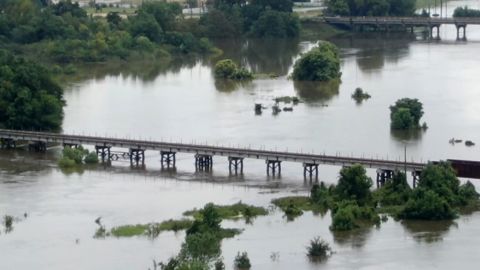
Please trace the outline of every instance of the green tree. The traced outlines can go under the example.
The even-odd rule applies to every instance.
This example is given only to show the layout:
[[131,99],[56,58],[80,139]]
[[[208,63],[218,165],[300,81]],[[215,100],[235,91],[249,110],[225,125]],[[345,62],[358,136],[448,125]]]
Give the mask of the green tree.
[[356,164],[349,167],[344,167],[340,172],[340,177],[337,185],[335,188],[335,195],[341,200],[352,200],[356,201],[360,204],[364,204],[368,200],[370,199],[371,194],[370,189],[373,184],[371,178],[366,175],[366,171],[364,167],[358,164]]
[[122,20],[118,12],[109,12],[106,17],[107,21],[111,24],[115,26],[118,26]]
[[292,78],[299,81],[328,81],[340,78],[341,74],[340,69],[340,63],[338,49],[332,44],[328,42],[321,42],[318,46],[301,56],[301,58],[295,62]]

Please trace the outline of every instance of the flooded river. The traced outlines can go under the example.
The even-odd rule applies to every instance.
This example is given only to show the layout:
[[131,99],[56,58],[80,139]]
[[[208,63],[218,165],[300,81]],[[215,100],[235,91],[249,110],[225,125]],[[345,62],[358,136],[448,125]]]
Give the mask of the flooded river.
[[[421,34],[360,34],[335,37],[331,39],[341,50],[342,82],[339,86],[318,87],[293,83],[288,77],[296,58],[315,44],[314,40],[271,40],[225,41],[216,43],[224,52],[223,58],[231,58],[257,73],[274,74],[278,77],[237,84],[214,81],[212,67],[217,59],[193,61],[177,61],[171,65],[135,65],[112,68],[91,67],[88,78],[68,85],[65,92],[66,106],[63,128],[65,133],[100,135],[294,151],[396,159],[403,160],[404,146],[409,160],[423,161],[453,158],[479,160],[478,148],[447,142],[453,137],[480,143],[480,124],[479,101],[480,26],[467,26],[467,41],[457,41],[455,26],[442,26],[440,30],[441,41],[424,39]],[[303,180],[301,164],[283,163],[282,177],[266,177],[264,161],[246,159],[244,176],[229,176],[227,159],[214,157],[213,173],[195,173],[192,155],[179,155],[175,172],[161,170],[158,153],[146,152],[146,169],[132,170],[126,162],[114,162],[112,167],[86,168],[83,172],[62,172],[56,165],[59,147],[41,155],[24,151],[0,151],[0,215],[13,215],[18,218],[11,233],[0,233],[0,269],[39,269],[149,269],[153,260],[162,261],[176,254],[184,237],[183,233],[163,233],[154,241],[144,237],[92,239],[97,226],[93,221],[100,216],[107,228],[125,224],[145,223],[181,217],[182,212],[209,202],[228,205],[239,201],[269,207],[270,199],[293,194],[306,194],[311,184]],[[222,241],[222,249],[227,269],[231,269],[237,251],[247,251],[255,269],[448,269],[452,268],[477,269],[479,258],[480,213],[469,214],[449,223],[398,222],[391,219],[380,227],[339,235],[329,231],[330,215],[318,216],[308,213],[289,223],[278,210],[273,209],[270,215],[256,219],[252,225],[232,221],[224,222],[224,226],[245,229],[238,237]],[[418,98],[423,103],[428,130],[411,134],[393,133],[389,127],[389,106],[402,97]],[[323,264],[310,264],[305,255],[305,247],[314,236],[320,236],[331,244],[335,254]],[[254,114],[254,102],[272,106],[275,96],[300,96],[304,102],[294,107],[293,112],[283,112],[274,116],[268,108],[260,115]],[[335,184],[339,167],[320,166],[320,180]],[[373,97],[357,105],[351,96],[356,87],[361,87]],[[480,9],[480,1],[449,1],[448,12],[463,4]]]

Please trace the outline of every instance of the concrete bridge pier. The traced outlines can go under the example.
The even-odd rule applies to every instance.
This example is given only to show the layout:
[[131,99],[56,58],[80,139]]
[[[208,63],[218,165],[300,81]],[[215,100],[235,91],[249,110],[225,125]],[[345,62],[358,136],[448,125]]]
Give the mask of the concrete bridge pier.
[[[466,36],[466,29],[467,25],[465,24],[456,24],[457,36],[457,40],[461,40],[463,41],[467,39]],[[463,31],[460,31],[461,30]]]
[[33,141],[35,142],[30,142],[28,145],[29,150],[32,150],[36,152],[46,152],[47,150],[47,143],[42,141]]
[[129,151],[130,162],[131,166],[137,166],[141,164],[143,166],[145,163],[145,151],[144,149],[136,148],[130,148]]
[[266,160],[266,165],[267,163],[266,169],[267,175],[270,175],[270,170],[272,173],[272,175],[276,175],[277,169],[280,176],[281,172],[281,161],[277,160]]
[[162,167],[166,166],[167,167],[171,167],[169,166],[175,167],[176,163],[176,152],[166,151],[160,151],[161,159],[161,165]]
[[207,171],[213,168],[213,159],[212,155],[200,154],[196,154],[195,157],[195,168],[199,170],[207,170]]
[[394,172],[393,170],[383,169],[378,169],[377,172],[376,183],[378,188],[382,187],[387,181],[392,179],[394,174]]
[[96,145],[95,148],[96,154],[101,158],[102,162],[110,160],[111,153],[110,152],[110,146],[102,145]]
[[2,149],[15,149],[16,147],[16,141],[14,139],[8,138],[1,138],[0,140],[0,144]]
[[232,170],[236,176],[240,170],[240,174],[243,174],[243,162],[244,158],[242,157],[228,157],[229,165],[229,173],[232,174]]
[[319,164],[311,163],[304,163],[303,165],[304,169],[303,174],[304,174],[304,178],[307,179],[307,174],[311,180],[313,177],[314,176],[318,181],[318,170]]
[[422,171],[416,170],[414,171],[412,171],[413,182],[412,184],[413,188],[416,188],[418,185]]

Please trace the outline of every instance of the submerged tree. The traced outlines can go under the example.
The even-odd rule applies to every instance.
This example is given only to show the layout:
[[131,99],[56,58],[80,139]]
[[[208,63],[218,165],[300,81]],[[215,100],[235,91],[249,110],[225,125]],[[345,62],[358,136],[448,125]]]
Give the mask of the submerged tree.
[[298,81],[328,81],[340,78],[341,74],[340,69],[339,53],[337,47],[331,43],[327,42],[321,42],[318,46],[301,56],[301,58],[295,63],[292,78]]

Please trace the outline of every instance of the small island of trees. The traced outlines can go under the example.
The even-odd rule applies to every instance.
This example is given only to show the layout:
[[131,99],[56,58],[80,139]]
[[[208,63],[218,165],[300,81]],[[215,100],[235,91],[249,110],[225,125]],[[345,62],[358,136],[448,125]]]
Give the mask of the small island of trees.
[[420,120],[424,113],[423,108],[423,104],[417,99],[403,98],[396,101],[394,105],[390,107],[391,128],[397,130],[408,130],[422,127],[422,128],[426,129],[427,127],[425,123],[421,126],[419,125]]
[[300,59],[296,61],[292,76],[293,80],[300,81],[316,81],[325,82],[341,78],[339,54],[337,47],[331,43],[327,42],[320,42],[317,47],[302,55]]

